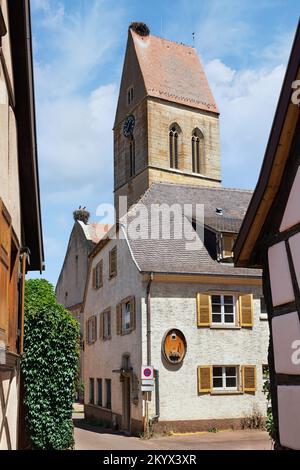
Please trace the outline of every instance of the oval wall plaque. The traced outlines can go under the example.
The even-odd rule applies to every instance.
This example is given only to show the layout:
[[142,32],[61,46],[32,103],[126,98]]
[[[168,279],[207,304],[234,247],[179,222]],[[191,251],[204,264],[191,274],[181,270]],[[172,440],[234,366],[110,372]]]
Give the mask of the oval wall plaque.
[[180,330],[176,329],[171,329],[164,335],[162,347],[164,356],[169,363],[174,364],[178,364],[183,361],[185,356],[187,347],[186,340],[184,334]]

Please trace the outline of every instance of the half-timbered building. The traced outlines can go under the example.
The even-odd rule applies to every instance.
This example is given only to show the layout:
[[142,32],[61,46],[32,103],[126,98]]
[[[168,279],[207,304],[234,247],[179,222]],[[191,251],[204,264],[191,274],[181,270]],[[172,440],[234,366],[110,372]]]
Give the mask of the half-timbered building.
[[300,81],[300,26],[298,26],[271,131],[259,179],[235,246],[235,264],[239,267],[263,268],[263,285],[269,318],[270,334],[269,358],[272,402],[274,425],[274,436],[277,446],[300,450],[300,203],[300,126],[299,113],[300,95],[299,91]]
[[24,419],[22,403],[22,387],[20,375],[20,359],[23,349],[23,322],[24,282],[26,270],[42,271],[44,259],[41,226],[35,121],[32,57],[29,0],[14,1],[0,0],[0,6],[0,449],[14,449],[22,447],[24,442]]

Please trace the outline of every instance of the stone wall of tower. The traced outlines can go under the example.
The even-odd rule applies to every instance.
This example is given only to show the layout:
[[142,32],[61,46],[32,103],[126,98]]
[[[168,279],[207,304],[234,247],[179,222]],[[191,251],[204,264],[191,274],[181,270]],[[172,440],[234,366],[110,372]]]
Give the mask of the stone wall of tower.
[[[181,172],[185,173],[187,177],[177,178],[179,182],[190,184],[196,184],[209,185],[209,180],[217,186],[220,182],[221,177],[219,135],[219,118],[217,114],[210,113],[194,108],[190,108],[177,104],[155,99],[148,99],[148,165],[157,168],[170,170],[169,146],[169,130],[172,123],[177,123],[181,130],[178,141],[179,143],[179,169],[170,171],[180,174]],[[192,134],[195,128],[200,129],[204,136],[204,152],[205,170],[201,176],[192,173],[192,149],[191,142]]]
[[[114,187],[116,191],[130,181],[130,157],[129,153],[130,139],[125,137],[123,134],[123,130],[124,120],[117,124],[114,130]],[[135,144],[135,175],[139,174],[147,166],[148,140],[147,132],[148,128],[147,121],[147,104],[146,100],[143,100],[130,112],[135,118],[134,138]]]

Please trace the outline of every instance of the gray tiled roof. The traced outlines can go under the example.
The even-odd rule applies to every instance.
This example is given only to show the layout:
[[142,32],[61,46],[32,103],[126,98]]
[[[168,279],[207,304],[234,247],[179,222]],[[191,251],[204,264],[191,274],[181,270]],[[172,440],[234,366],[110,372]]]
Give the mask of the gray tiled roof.
[[[215,230],[226,230],[235,232],[239,228],[252,195],[252,191],[221,188],[214,188],[173,184],[169,183],[154,183],[142,197],[139,202],[146,206],[149,212],[153,204],[181,204],[193,204],[193,218],[196,204],[204,204],[204,211],[205,223],[214,225]],[[220,263],[212,258],[204,246],[197,250],[188,250],[186,246],[187,238],[176,239],[176,235],[172,234],[170,239],[163,239],[161,232],[158,239],[135,239],[128,233],[128,241],[134,257],[141,271],[145,272],[205,274],[219,274],[257,276],[261,274],[260,270],[236,268],[231,264]],[[152,228],[147,215],[140,215],[141,224],[144,230],[148,225],[148,235]],[[134,210],[139,206],[135,205],[127,214],[129,224],[134,216]],[[223,215],[216,215],[216,208],[222,209]]]

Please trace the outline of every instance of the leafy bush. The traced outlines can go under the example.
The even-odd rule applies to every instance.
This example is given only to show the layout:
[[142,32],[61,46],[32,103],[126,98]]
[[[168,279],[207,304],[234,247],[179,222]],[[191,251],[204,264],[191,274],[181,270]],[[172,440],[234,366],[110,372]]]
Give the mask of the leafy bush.
[[273,440],[276,440],[276,433],[273,416],[271,402],[270,382],[270,378],[269,373],[266,375],[263,387],[264,394],[266,395],[267,401],[267,412],[266,429]]
[[74,445],[73,435],[72,408],[77,384],[76,384],[79,354],[79,324],[65,308],[57,303],[52,285],[47,280],[36,279],[26,281],[25,294],[25,319],[24,352],[21,362],[24,381],[25,394],[24,401],[26,413],[26,425],[32,447],[36,449],[67,449]]

